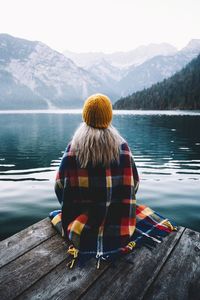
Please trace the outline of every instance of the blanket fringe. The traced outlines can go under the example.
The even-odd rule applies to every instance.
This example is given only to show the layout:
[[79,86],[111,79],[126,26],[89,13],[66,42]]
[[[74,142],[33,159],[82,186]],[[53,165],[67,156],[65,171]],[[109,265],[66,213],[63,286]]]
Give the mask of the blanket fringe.
[[133,249],[134,248],[136,247],[136,242],[134,241],[129,242],[124,248],[123,247],[121,251],[123,254],[130,253]]
[[177,227],[173,226],[168,219],[166,219],[162,221],[161,224],[162,225],[166,226],[168,228],[172,231],[177,231]]
[[132,251],[134,247],[135,249],[136,245],[136,242],[132,241],[131,242],[130,241],[126,247]]
[[67,253],[73,256],[73,259],[67,263],[67,268],[68,266],[71,270],[72,269],[76,260],[78,256],[79,250],[78,250],[72,245],[70,245],[67,251]]
[[100,269],[100,264],[102,260],[106,261],[109,257],[110,256],[105,257],[102,255],[98,255],[97,253],[96,257],[97,261],[96,265],[96,269]]
[[161,243],[161,240],[158,239],[154,237],[149,235],[150,234],[142,233],[143,236],[145,236],[153,241],[157,243]]

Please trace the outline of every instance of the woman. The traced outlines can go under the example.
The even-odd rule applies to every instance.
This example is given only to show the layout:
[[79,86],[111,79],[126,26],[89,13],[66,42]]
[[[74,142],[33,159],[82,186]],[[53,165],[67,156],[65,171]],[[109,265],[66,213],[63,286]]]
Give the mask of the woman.
[[55,211],[50,214],[53,224],[71,244],[67,251],[75,257],[70,263],[70,267],[73,267],[76,256],[96,256],[98,268],[101,259],[107,259],[115,257],[120,254],[129,252],[137,245],[143,244],[150,245],[160,241],[159,237],[165,235],[174,229],[170,222],[157,214],[147,207],[143,205],[137,206],[135,195],[137,191],[139,183],[138,173],[128,144],[111,124],[112,118],[112,104],[107,96],[100,94],[96,94],[89,97],[85,102],[82,115],[84,121],[76,131],[63,156],[56,179],[55,191],[58,199],[62,207],[62,211]]

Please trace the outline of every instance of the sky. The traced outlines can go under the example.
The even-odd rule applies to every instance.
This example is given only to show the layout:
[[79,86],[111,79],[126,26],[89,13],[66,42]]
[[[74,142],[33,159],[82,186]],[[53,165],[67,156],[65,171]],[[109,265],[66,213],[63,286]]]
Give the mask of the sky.
[[179,49],[183,47],[193,38],[200,38],[200,0],[0,0],[0,33],[7,33],[12,35],[30,40],[38,40],[43,42],[58,51],[62,52],[68,50],[75,52],[102,52],[109,53],[117,51],[129,51],[141,45],[166,42],[175,46]]

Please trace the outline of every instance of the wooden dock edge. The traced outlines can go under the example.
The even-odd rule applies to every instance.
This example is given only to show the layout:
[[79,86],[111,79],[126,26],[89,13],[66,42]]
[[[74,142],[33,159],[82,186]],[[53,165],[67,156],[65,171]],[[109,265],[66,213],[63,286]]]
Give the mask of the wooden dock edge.
[[115,265],[106,262],[102,264],[100,270],[96,270],[96,265],[93,259],[87,263],[84,267],[75,266],[73,270],[66,268],[66,262],[68,255],[66,251],[68,247],[67,243],[60,237],[52,227],[49,219],[47,218],[8,238],[0,243],[0,299],[84,299],[110,299],[140,299],[153,300],[158,299],[162,300],[171,299],[181,300],[189,299],[194,300],[199,299],[200,291],[200,233],[184,227],[179,227],[177,232],[173,232],[152,250],[145,247],[136,249],[131,253],[121,258]]

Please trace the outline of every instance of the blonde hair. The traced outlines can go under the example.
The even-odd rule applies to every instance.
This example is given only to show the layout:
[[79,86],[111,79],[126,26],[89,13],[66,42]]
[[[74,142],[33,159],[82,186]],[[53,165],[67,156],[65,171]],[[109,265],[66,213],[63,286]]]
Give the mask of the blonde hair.
[[109,166],[113,161],[117,161],[119,164],[120,149],[120,145],[125,141],[114,127],[111,125],[104,129],[99,129],[88,126],[84,121],[79,127],[74,134],[71,143],[71,150],[74,151],[80,164],[81,168],[86,168],[87,164],[91,162],[93,167],[99,164],[105,167],[109,167]]

